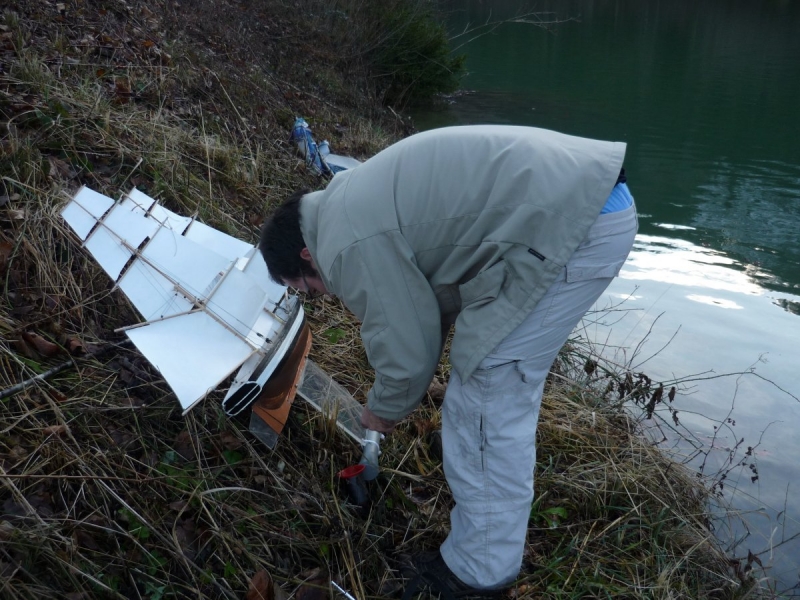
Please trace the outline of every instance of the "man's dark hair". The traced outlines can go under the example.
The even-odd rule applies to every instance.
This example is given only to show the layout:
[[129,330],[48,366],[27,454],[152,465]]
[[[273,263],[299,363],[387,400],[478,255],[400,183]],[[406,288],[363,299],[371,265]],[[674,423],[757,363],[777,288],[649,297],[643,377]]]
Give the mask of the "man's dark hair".
[[300,253],[307,243],[303,240],[300,224],[300,202],[303,196],[311,191],[307,189],[302,189],[295,192],[271,215],[262,228],[259,247],[269,272],[271,278],[282,285],[288,279],[297,279],[304,275],[315,276],[316,272],[308,261],[301,258]]

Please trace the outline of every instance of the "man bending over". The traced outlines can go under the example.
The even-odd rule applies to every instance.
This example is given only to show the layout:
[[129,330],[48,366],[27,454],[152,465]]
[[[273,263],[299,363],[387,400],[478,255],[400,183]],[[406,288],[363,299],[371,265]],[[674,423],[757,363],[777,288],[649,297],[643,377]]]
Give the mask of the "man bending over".
[[294,193],[264,226],[260,246],[272,279],[303,291],[337,296],[362,322],[361,337],[376,377],[361,419],[366,428],[386,433],[419,405],[439,364],[446,332],[455,325],[450,355],[452,370],[442,408],[443,468],[456,503],[451,513],[451,530],[439,551],[415,557],[416,572],[432,587],[458,595],[489,593],[505,588],[519,575],[533,493],[537,423],[545,379],[556,355],[578,322],[618,273],[630,252],[638,224],[622,167],[626,144],[585,139],[536,128],[507,126],[465,126],[432,130],[401,140],[354,169],[338,173],[323,191]]

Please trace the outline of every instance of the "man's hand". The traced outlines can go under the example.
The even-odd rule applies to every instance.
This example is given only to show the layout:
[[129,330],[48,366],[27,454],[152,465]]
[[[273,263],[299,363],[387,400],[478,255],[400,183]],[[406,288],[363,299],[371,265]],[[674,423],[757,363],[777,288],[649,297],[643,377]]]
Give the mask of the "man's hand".
[[398,422],[393,420],[385,419],[375,414],[366,406],[364,406],[361,416],[361,424],[364,428],[387,434],[391,433]]

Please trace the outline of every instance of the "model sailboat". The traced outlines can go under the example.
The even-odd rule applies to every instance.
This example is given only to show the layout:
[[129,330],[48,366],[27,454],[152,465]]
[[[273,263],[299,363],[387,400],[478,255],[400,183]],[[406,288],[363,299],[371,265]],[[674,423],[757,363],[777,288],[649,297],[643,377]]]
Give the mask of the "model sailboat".
[[304,325],[303,311],[299,299],[271,280],[261,255],[254,246],[210,227],[196,220],[173,213],[145,194],[134,188],[118,202],[83,186],[62,211],[63,217],[99,264],[128,298],[143,318],[143,322],[123,329],[140,351],[160,372],[175,394],[185,413],[239,369],[223,401],[224,410],[231,415],[237,414],[253,403],[282,360],[292,348]]
[[[138,349],[158,370],[176,395],[184,414],[236,372],[221,406],[232,417],[252,407],[249,430],[271,449],[276,445],[296,393],[331,420],[345,433],[365,447],[364,460],[376,474],[379,434],[365,431],[360,422],[361,404],[308,357],[311,338],[300,299],[285,287],[272,281],[260,252],[254,246],[208,226],[194,218],[178,215],[135,188],[116,201],[83,186],[60,213],[87,249],[142,316],[143,322],[122,328]],[[359,165],[355,159],[347,159],[338,170]],[[303,138],[313,141],[309,131]]]

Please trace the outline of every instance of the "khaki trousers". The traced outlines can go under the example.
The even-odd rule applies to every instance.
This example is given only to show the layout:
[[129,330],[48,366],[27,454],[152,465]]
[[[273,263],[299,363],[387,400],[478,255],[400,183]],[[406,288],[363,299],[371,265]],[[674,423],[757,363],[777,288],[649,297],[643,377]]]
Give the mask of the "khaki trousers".
[[533,312],[486,357],[473,375],[465,382],[453,371],[447,389],[442,410],[442,435],[444,472],[456,502],[451,514],[451,531],[441,548],[441,554],[452,571],[466,584],[483,589],[507,585],[517,577],[521,566],[532,499],[536,456],[536,430],[545,379],[558,352],[581,319],[601,295],[622,266],[631,250],[638,225],[634,205],[622,211],[600,215],[584,240]]

